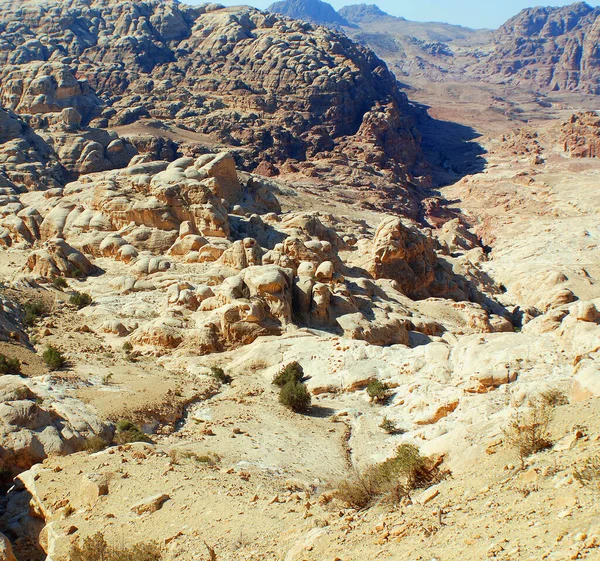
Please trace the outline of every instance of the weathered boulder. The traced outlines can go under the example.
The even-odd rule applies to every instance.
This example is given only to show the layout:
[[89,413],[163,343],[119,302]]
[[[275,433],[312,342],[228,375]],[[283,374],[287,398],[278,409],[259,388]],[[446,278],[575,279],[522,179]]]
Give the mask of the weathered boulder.
[[32,252],[27,261],[27,266],[31,272],[46,278],[50,278],[61,276],[75,278],[88,275],[94,270],[94,266],[90,262],[82,253],[71,246],[65,241],[60,239],[53,239],[45,242],[42,249]]

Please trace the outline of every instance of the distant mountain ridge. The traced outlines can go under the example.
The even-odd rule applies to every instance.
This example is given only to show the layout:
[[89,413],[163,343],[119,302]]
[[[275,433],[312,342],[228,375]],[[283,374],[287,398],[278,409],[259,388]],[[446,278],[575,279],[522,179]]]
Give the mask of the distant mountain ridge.
[[381,18],[390,18],[392,17],[398,19],[405,20],[405,18],[397,17],[393,16],[383,11],[376,4],[356,4],[354,5],[345,6],[338,11],[341,16],[349,22],[358,25],[365,22],[373,22],[378,20]]
[[329,4],[320,0],[283,0],[285,1],[276,2],[269,7],[267,11],[284,15],[292,18],[310,22],[319,25],[324,25],[338,29],[342,27],[350,27],[353,25],[342,16]]
[[440,81],[471,81],[528,83],[542,91],[578,91],[600,95],[600,7],[595,8],[582,1],[564,7],[538,7],[524,9],[496,30],[475,30],[460,26],[437,22],[415,22],[388,14],[374,4],[358,4],[346,6],[336,12],[332,6],[320,0],[287,0],[273,5],[269,10],[343,31],[355,40],[371,48],[386,61],[399,77]]

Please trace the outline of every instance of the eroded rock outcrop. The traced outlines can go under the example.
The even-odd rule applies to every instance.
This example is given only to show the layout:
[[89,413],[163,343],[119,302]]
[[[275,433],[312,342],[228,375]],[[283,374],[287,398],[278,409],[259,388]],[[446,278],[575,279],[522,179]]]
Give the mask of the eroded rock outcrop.
[[[62,397],[44,385],[41,379],[29,384],[18,376],[5,375],[0,378],[0,435],[3,443],[0,452],[0,465],[15,475],[19,471],[27,469],[51,455],[63,455],[84,449],[87,438],[95,435],[109,441],[112,435],[112,430],[109,424],[103,422],[82,403],[74,399]],[[48,405],[39,403],[48,398]]]

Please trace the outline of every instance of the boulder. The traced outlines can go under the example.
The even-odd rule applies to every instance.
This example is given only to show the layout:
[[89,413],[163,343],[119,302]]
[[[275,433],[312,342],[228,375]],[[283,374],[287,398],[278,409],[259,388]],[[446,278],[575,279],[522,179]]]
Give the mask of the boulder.
[[47,278],[52,278],[60,276],[75,278],[88,275],[93,272],[94,267],[85,255],[71,246],[65,241],[61,239],[53,239],[45,242],[42,248],[31,253],[27,260],[27,266],[32,273]]

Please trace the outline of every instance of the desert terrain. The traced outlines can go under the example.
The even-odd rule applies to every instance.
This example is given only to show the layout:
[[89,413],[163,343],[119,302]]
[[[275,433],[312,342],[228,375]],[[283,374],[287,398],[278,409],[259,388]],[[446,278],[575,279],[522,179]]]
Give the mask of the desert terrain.
[[[12,0],[0,9],[0,340],[0,561],[92,561],[96,559],[245,561],[482,560],[600,559],[600,121],[590,77],[540,83],[542,73],[498,83],[467,69],[434,81],[431,69],[414,71],[391,55],[387,63],[354,41],[371,28],[322,27],[255,9],[184,5],[165,0],[50,3]],[[489,45],[489,34],[433,27],[425,37],[422,25],[387,23],[384,33],[398,33],[415,49],[436,38],[469,57]],[[492,58],[507,49],[501,28]],[[585,26],[595,13],[574,5]],[[340,11],[346,22],[361,23],[356,13]],[[554,46],[567,50],[571,40],[560,35]],[[301,375],[274,384],[300,365]],[[359,18],[382,17],[368,9]],[[101,550],[99,533],[113,553]]]

